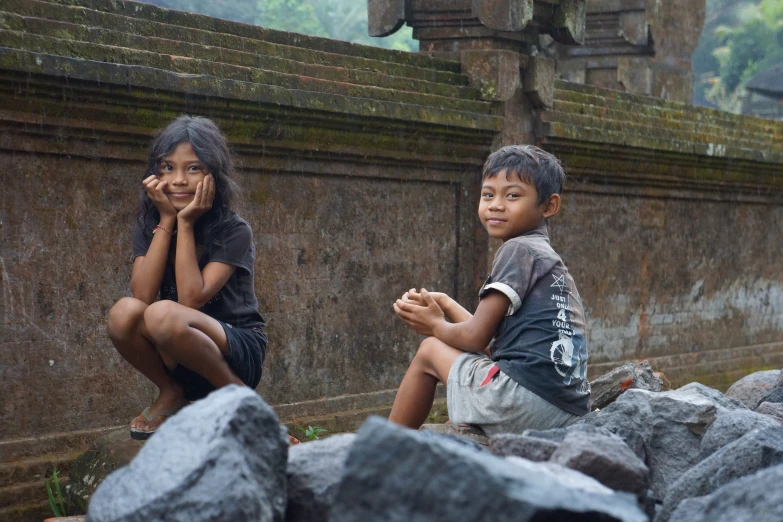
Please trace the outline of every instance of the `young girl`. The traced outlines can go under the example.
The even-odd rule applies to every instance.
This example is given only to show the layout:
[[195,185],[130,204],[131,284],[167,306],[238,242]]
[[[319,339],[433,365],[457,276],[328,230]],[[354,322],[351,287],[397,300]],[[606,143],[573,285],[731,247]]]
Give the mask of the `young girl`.
[[107,329],[112,342],[121,355],[160,389],[158,399],[130,423],[131,437],[138,439],[147,439],[164,420],[186,405],[227,384],[245,384],[255,389],[260,379],[267,341],[254,289],[254,268],[255,250],[250,225],[231,210],[231,201],[239,189],[233,179],[234,168],[226,139],[214,123],[207,118],[182,116],[171,123],[158,134],[152,143],[141,196],[140,211],[132,239],[134,258],[130,282],[132,297],[124,297],[110,309]]

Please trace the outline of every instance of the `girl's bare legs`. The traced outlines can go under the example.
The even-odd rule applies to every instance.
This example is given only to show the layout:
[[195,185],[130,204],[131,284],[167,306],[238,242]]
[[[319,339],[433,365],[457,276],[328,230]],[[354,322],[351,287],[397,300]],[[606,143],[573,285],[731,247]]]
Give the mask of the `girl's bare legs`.
[[[164,368],[164,363],[173,368],[176,364],[173,360],[164,361],[161,355],[152,343],[144,323],[144,313],[149,305],[132,297],[125,297],[116,303],[109,312],[107,327],[108,335],[117,350],[123,358],[158,387],[159,395],[157,399],[150,407],[150,413],[154,415],[163,410],[182,407],[187,404],[183,388],[167,374]],[[130,427],[143,430],[155,428],[140,414],[130,422]],[[154,421],[162,422],[163,417],[156,417]]]
[[229,351],[228,341],[222,326],[218,321],[201,312],[172,301],[164,300],[152,304],[144,311],[144,323],[153,343],[164,357],[168,356],[174,361],[201,375],[217,388],[230,384],[244,384],[229,367],[224,357]]
[[[217,321],[202,313],[170,301],[162,301],[148,305],[134,298],[123,298],[110,310],[108,322],[108,333],[116,349],[127,361],[155,384],[160,390],[159,398],[149,407],[151,416],[168,409],[178,409],[188,403],[181,385],[172,379],[164,369],[164,364],[172,370],[179,363],[202,375],[216,387],[231,383],[242,384],[240,379],[231,371],[223,357],[228,350],[228,343],[222,327]],[[154,429],[166,419],[158,416],[149,421],[140,415],[131,421],[131,428],[147,431]]]
[[452,347],[433,337],[429,337],[422,342],[408,369],[398,390],[389,419],[392,422],[416,429],[420,428],[431,410],[438,381],[447,383],[450,369],[457,357],[465,352]]

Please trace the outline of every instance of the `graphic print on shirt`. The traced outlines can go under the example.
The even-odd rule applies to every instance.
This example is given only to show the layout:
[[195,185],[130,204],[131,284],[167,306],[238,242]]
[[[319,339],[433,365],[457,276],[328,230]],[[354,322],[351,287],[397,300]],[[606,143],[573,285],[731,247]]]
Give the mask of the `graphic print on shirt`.
[[555,304],[558,310],[557,316],[553,321],[553,326],[558,330],[558,340],[553,342],[550,351],[550,356],[557,372],[564,377],[563,383],[569,386],[574,378],[582,381],[578,393],[587,394],[590,390],[589,383],[586,378],[587,360],[587,353],[586,344],[583,334],[576,329],[572,327],[569,315],[571,311],[571,292],[567,290],[563,293],[566,287],[565,276],[552,274],[554,281],[550,287],[558,289],[558,293],[553,293],[551,299]]

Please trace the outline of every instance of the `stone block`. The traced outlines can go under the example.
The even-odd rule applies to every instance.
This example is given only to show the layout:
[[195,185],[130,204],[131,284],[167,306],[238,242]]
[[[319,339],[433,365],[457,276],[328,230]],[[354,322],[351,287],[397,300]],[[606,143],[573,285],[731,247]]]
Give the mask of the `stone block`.
[[511,98],[520,86],[520,58],[518,53],[505,50],[468,50],[460,52],[460,58],[463,73],[468,76],[471,86],[480,90],[482,99],[496,101],[505,101]]
[[438,434],[453,436],[467,439],[481,446],[487,446],[489,443],[489,438],[480,427],[466,424],[426,424],[420,427],[420,431],[426,431]]
[[621,394],[630,389],[639,389],[657,392],[661,390],[663,383],[654,373],[647,360],[637,364],[633,363],[627,363],[591,381],[591,397],[590,410],[603,409],[618,398]]
[[515,456],[535,462],[539,462],[548,461],[552,454],[559,447],[559,442],[542,439],[526,435],[510,434],[501,434],[490,438],[488,447],[492,454],[502,457]]
[[717,451],[685,473],[669,487],[660,512],[656,518],[656,522],[668,522],[673,512],[684,499],[707,495],[739,478],[750,475],[762,469],[783,463],[783,431],[777,426],[760,430],[754,430]]
[[328,522],[332,505],[336,496],[339,484],[343,477],[346,458],[355,438],[355,434],[340,434],[321,440],[297,444],[289,448],[287,468],[288,483],[286,517],[286,522]]
[[554,61],[541,56],[531,56],[528,65],[524,72],[523,90],[533,105],[538,108],[552,108],[554,101],[554,86],[556,75]]
[[757,472],[753,474],[730,482],[715,490],[712,494],[683,500],[669,518],[669,522],[736,522],[741,521],[764,522],[778,522],[783,519],[783,489],[779,487],[783,480],[783,465],[778,465]]
[[780,423],[766,415],[747,410],[721,412],[705,433],[701,442],[699,459],[703,460],[722,447],[740,438],[754,429],[775,428],[780,428]]
[[152,520],[183,521],[231,520],[238,522],[282,522],[286,505],[286,468],[288,441],[273,410],[252,389],[232,385],[220,389],[180,411],[165,422],[147,442],[131,463],[108,476],[94,494],[88,510],[88,519],[92,522],[140,522]]
[[378,418],[371,418],[361,428],[347,460],[345,475],[331,513],[331,520],[343,522],[366,521],[456,520],[467,522],[491,519],[498,522],[542,520],[556,512],[563,519],[577,521],[619,520],[631,522],[647,520],[632,495],[614,492],[582,474],[560,467],[558,472],[552,470],[552,465],[521,460],[515,463],[449,439],[399,427]]
[[649,470],[642,460],[624,443],[620,437],[610,433],[604,434],[589,433],[572,430],[566,436],[551,456],[550,462],[562,465],[592,477],[602,484],[614,490],[632,493],[641,497],[649,487]]

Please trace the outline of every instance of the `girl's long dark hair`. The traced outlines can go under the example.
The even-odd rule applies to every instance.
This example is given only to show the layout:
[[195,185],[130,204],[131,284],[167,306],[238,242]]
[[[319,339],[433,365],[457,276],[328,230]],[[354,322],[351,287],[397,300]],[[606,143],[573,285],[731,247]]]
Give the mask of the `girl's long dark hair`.
[[[149,151],[147,168],[143,176],[159,175],[159,166],[162,159],[173,153],[180,143],[189,142],[199,160],[214,178],[215,194],[211,209],[197,220],[195,226],[195,237],[196,243],[203,246],[205,237],[211,236],[225,224],[237,218],[232,208],[232,203],[238,194],[239,188],[234,178],[235,172],[233,160],[227,140],[216,125],[209,119],[201,117],[180,116],[156,134]],[[138,219],[144,226],[151,229],[161,219],[158,210],[142,187]]]

